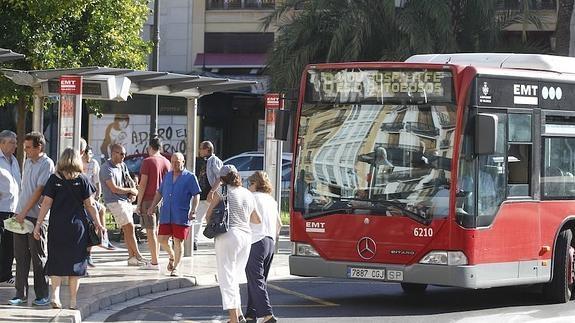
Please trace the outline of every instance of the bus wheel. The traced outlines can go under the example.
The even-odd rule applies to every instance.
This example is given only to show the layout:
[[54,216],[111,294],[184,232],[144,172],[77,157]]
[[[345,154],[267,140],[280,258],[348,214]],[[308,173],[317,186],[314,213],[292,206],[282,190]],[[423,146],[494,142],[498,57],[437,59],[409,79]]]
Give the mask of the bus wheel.
[[572,245],[573,234],[570,229],[565,229],[560,232],[558,237],[555,249],[554,256],[553,276],[552,281],[547,284],[544,289],[544,294],[548,300],[554,303],[566,303],[573,297],[573,288],[575,281],[574,261],[573,261],[575,250]]
[[407,283],[401,283],[401,286],[405,294],[419,294],[424,293],[428,285],[427,284]]

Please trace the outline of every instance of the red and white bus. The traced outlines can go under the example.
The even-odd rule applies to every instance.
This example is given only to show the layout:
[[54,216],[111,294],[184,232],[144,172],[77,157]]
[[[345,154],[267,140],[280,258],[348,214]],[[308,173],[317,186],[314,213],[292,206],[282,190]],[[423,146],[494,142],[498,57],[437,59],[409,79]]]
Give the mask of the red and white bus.
[[294,247],[289,261],[292,275],[360,279],[400,283],[405,292],[423,292],[428,284],[479,289],[500,286],[540,284],[547,297],[554,302],[567,302],[571,297],[574,283],[575,175],[575,58],[525,54],[442,54],[413,56],[405,62],[338,63],[308,65],[303,74],[298,107],[291,212],[291,239]]

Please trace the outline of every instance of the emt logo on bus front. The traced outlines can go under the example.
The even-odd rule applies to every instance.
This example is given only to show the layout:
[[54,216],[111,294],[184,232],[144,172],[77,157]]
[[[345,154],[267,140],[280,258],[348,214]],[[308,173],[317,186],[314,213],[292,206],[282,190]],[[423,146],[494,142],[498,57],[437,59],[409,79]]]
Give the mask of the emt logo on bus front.
[[421,101],[448,102],[452,100],[452,76],[450,71],[417,70],[309,70],[306,102],[318,102],[316,101],[347,103],[397,101],[401,102],[407,100]]
[[323,233],[325,233],[325,222],[317,222],[309,221],[311,222],[306,222],[306,232]]

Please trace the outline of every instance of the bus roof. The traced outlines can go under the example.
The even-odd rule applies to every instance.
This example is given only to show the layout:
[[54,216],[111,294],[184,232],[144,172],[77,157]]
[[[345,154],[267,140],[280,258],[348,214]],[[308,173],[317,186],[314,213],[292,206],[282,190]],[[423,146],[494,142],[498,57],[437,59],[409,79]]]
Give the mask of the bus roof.
[[535,54],[490,53],[453,53],[451,54],[427,54],[415,55],[408,58],[405,62],[420,63],[431,63],[461,65],[468,65],[480,67],[502,68],[532,70],[549,71],[553,72],[575,74],[575,57],[570,57]]

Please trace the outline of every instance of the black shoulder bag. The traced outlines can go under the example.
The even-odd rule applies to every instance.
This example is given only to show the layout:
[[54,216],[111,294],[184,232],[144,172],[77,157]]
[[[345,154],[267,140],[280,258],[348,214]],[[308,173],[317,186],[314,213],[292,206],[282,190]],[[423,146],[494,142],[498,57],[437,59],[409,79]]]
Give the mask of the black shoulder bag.
[[218,235],[227,232],[229,229],[229,208],[227,198],[227,186],[223,184],[222,189],[222,200],[216,206],[212,211],[212,215],[203,232],[203,235],[210,239],[214,238]]
[[72,188],[64,176],[60,172],[59,174],[63,181],[65,186],[72,195],[74,199],[78,204],[79,209],[83,212],[84,216],[82,220],[86,231],[88,235],[88,247],[100,245],[102,243],[100,235],[99,235],[93,222],[89,217],[85,209],[81,199]]

